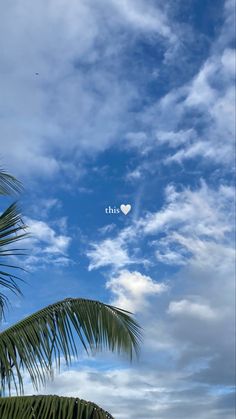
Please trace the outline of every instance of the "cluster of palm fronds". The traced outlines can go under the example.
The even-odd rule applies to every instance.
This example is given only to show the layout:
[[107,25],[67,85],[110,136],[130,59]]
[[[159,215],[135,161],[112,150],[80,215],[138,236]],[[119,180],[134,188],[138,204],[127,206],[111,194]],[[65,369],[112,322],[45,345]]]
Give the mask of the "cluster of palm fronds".
[[[112,306],[97,301],[78,298],[69,298],[44,308],[0,333],[0,372],[1,394],[10,393],[13,386],[19,394],[23,394],[23,372],[27,371],[35,388],[45,384],[52,374],[53,365],[60,369],[61,356],[65,359],[66,364],[69,365],[74,357],[78,357],[78,347],[84,348],[87,353],[105,349],[128,354],[132,360],[133,353],[137,354],[140,337],[140,328],[128,312]],[[68,398],[53,396],[22,396],[18,397],[0,397],[0,419],[98,419],[113,418],[109,414],[94,404],[75,398]],[[27,236],[18,206],[14,202],[0,216],[0,309],[2,313],[8,297],[3,292],[6,288],[15,293],[20,293],[18,278],[12,271],[20,268],[9,263],[9,257],[21,254],[22,250],[11,245]],[[0,195],[7,195],[19,192],[22,185],[12,176],[0,170]]]
[[44,418],[51,419],[114,419],[110,414],[99,407],[95,404],[78,398],[60,397],[54,395],[52,396],[29,396],[21,397],[3,398],[0,403],[0,415],[1,419],[33,419],[37,418],[44,419]]

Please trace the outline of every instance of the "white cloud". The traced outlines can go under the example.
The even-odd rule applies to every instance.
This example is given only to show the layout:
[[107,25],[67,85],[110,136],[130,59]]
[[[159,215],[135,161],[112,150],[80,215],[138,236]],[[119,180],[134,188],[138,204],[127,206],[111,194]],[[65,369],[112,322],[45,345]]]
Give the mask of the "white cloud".
[[[182,188],[179,192],[172,184],[167,186],[165,192],[165,202],[162,208],[155,212],[147,213],[145,217],[134,219],[130,226],[122,230],[114,238],[107,238],[92,244],[90,249],[86,254],[90,260],[89,270],[109,266],[116,270],[118,270],[132,264],[143,264],[147,266],[154,262],[153,254],[158,261],[166,264],[179,266],[191,263],[201,266],[212,264],[219,267],[224,258],[230,259],[233,253],[232,230],[232,220],[234,216],[234,188],[222,185],[217,190],[209,188],[203,180],[199,189]],[[151,237],[148,248],[143,243]],[[148,257],[144,253],[148,251]]]
[[140,118],[146,128],[142,130],[152,141],[154,151],[156,147],[165,145],[169,149],[165,149],[165,163],[169,164],[175,162],[180,164],[189,159],[202,158],[207,161],[223,165],[230,170],[234,163],[235,113],[235,91],[234,87],[235,67],[235,50],[231,47],[234,36],[232,17],[234,16],[232,2],[225,2],[224,15],[225,20],[218,38],[212,44],[209,55],[197,70],[195,75],[189,80],[167,92],[163,97],[140,113]]
[[[1,17],[1,33],[0,40],[2,53],[1,70],[2,111],[4,116],[1,120],[2,142],[1,147],[4,163],[18,173],[37,173],[48,176],[54,175],[63,169],[63,165],[72,151],[76,159],[77,152],[102,150],[111,142],[118,127],[121,110],[128,106],[133,94],[132,88],[123,90],[121,85],[102,65],[100,69],[92,67],[87,75],[81,67],[84,63],[90,64],[103,59],[104,55],[113,53],[109,35],[109,24],[103,26],[105,9],[94,7],[88,2],[72,0],[69,5],[63,0],[40,3],[33,8],[31,2],[24,0],[24,6],[15,5],[5,4]],[[100,39],[101,45],[99,49],[95,46]]]
[[145,264],[149,262],[141,257],[138,257],[135,253],[135,248],[131,255],[128,244],[132,242],[136,235],[135,229],[131,225],[121,231],[116,237],[112,238],[107,238],[101,241],[95,242],[90,244],[90,249],[86,251],[86,256],[90,259],[89,270],[97,269],[103,267],[111,267],[115,271],[119,270],[125,266],[133,264]]
[[218,69],[218,63],[214,61],[208,59],[195,77],[190,85],[187,97],[185,100],[185,104],[187,107],[196,106],[204,106],[208,109],[211,104],[216,100],[217,92],[215,89],[210,86],[209,82],[212,77]]
[[132,272],[126,270],[122,270],[118,275],[107,281],[106,286],[111,292],[114,296],[112,300],[112,304],[116,306],[121,307],[129,311],[134,312],[140,312],[147,307],[148,303],[148,298],[162,293],[167,290],[167,286],[165,284],[156,282],[150,277],[142,274],[136,271]]
[[[19,176],[27,174],[45,176],[50,179],[61,173],[68,175],[72,171],[79,172],[78,166],[82,155],[93,155],[108,148],[121,138],[133,125],[129,117],[129,112],[137,98],[138,86],[124,75],[122,61],[127,49],[126,38],[130,40],[143,30],[143,37],[147,34],[159,34],[167,43],[175,41],[175,37],[163,12],[156,6],[148,5],[144,1],[135,2],[131,0],[115,1],[98,0],[95,5],[93,1],[80,1],[72,0],[69,4],[64,0],[49,2],[45,1],[33,7],[29,0],[24,0],[23,5],[6,3],[3,8],[0,20],[0,45],[2,53],[1,68],[1,129],[2,137],[1,152],[4,163],[8,168]],[[110,69],[115,66],[115,71]]]
[[236,59],[235,54],[235,50],[234,50],[230,48],[226,48],[223,53],[222,58],[221,56],[221,61],[223,65],[226,69],[225,72],[230,75],[228,76],[234,77],[235,75],[235,61]]
[[[47,388],[40,392],[40,394],[55,394],[70,397],[78,397],[88,400],[92,400],[100,406],[108,411],[117,419],[156,419],[157,415],[163,419],[167,419],[175,417],[181,418],[185,416],[195,419],[220,419],[221,416],[226,419],[230,419],[232,410],[224,392],[221,396],[213,393],[205,386],[198,385],[190,386],[185,380],[189,374],[183,371],[170,374],[165,372],[143,369],[140,371],[134,368],[113,369],[101,370],[93,368],[84,368],[80,371],[73,369],[70,371],[63,371],[52,383],[48,383]],[[28,386],[26,393],[28,395],[34,393],[32,387]],[[219,400],[222,400],[222,406],[218,405]]]
[[102,235],[112,232],[115,228],[116,226],[113,222],[112,224],[108,224],[100,228],[99,231]]
[[167,143],[170,147],[179,147],[180,144],[184,144],[188,143],[193,139],[196,137],[196,133],[194,129],[191,128],[187,130],[180,130],[176,132],[172,131],[158,131],[157,134],[157,139],[160,144],[162,143],[165,144]]
[[167,265],[172,265],[178,266],[185,265],[186,263],[186,256],[189,256],[186,251],[182,248],[175,249],[171,250],[170,245],[169,247],[165,240],[161,240],[160,239],[158,248],[160,249],[156,250],[155,254],[157,261]]
[[[226,261],[232,262],[232,257],[234,257],[234,251],[233,242],[231,242],[227,245],[222,243],[216,243],[212,241],[202,239],[187,237],[183,235],[175,234],[170,235],[167,246],[164,243],[164,248],[168,248],[168,243],[176,244],[181,246],[180,257],[181,259],[181,253],[183,256],[184,250],[186,251],[185,255],[184,264],[189,264],[196,265],[200,268],[201,267],[212,266],[217,269],[221,270],[222,262],[224,266]],[[175,253],[178,259],[178,249]]]
[[[1,152],[5,165],[19,176],[27,173],[44,175],[50,178],[62,172],[68,176],[71,172],[79,174],[84,170],[76,164],[81,160],[81,155],[93,155],[106,149],[117,142],[122,143],[124,147],[136,145],[143,156],[158,143],[181,148],[167,156],[166,162],[179,161],[199,156],[219,162],[227,163],[232,161],[232,138],[234,131],[233,117],[234,99],[232,74],[234,51],[225,45],[228,38],[221,35],[213,47],[211,55],[206,61],[190,83],[170,92],[155,105],[143,112],[138,119],[140,128],[135,134],[136,113],[130,121],[130,112],[139,95],[139,85],[124,75],[122,61],[127,51],[125,39],[132,40],[137,36],[161,35],[166,42],[165,48],[177,43],[176,29],[166,16],[165,8],[151,2],[126,0],[109,2],[101,0],[94,5],[92,1],[71,1],[69,7],[65,0],[46,2],[33,8],[29,0],[24,0],[24,13],[18,5],[5,4],[2,15],[0,43],[2,52],[1,89],[3,97],[1,127],[2,137]],[[198,126],[207,121],[207,126],[199,134],[197,126],[190,119],[190,127],[184,130],[178,127],[197,106],[199,115],[196,120]],[[226,21],[222,35],[227,29],[229,10],[226,15]],[[139,171],[129,175],[137,179]],[[111,64],[115,65],[115,71],[110,70]]]
[[[229,67],[220,67],[221,56],[217,57],[218,63],[208,64],[201,70],[191,86],[183,106],[186,112],[192,108],[196,108],[198,112],[202,113],[202,121],[208,120],[207,125],[197,139],[193,138],[191,142],[187,144],[175,153],[167,158],[167,162],[177,161],[179,163],[186,159],[190,159],[201,156],[207,159],[228,165],[232,161],[235,132],[234,107],[235,107],[235,93],[232,80],[230,85],[224,80],[233,70]],[[217,89],[210,86],[218,83],[221,84],[221,89]],[[222,70],[223,74],[221,78],[217,76]],[[209,72],[213,73],[210,78]]]
[[185,299],[178,301],[171,301],[169,305],[168,312],[170,315],[175,316],[190,316],[201,319],[202,320],[212,320],[216,318],[217,316],[216,312],[210,307],[208,305],[201,303],[195,302]]
[[25,266],[29,269],[35,269],[36,266],[44,266],[48,264],[52,264],[61,266],[65,266],[70,264],[70,260],[68,256],[68,249],[72,238],[67,235],[59,234],[51,227],[44,221],[37,220],[29,218],[26,218],[25,221],[29,229],[30,237],[24,240],[24,246],[27,250],[28,255],[25,260]]
[[[147,235],[157,235],[162,234],[162,237],[153,243],[154,249],[156,246],[156,255],[159,261],[165,262],[169,264],[178,264],[189,263],[192,257],[200,263],[211,263],[214,256],[221,254],[225,256],[228,252],[231,254],[233,250],[230,235],[232,227],[231,222],[234,210],[233,200],[234,188],[221,186],[218,191],[210,190],[204,182],[199,189],[192,192],[190,189],[184,189],[178,193],[172,186],[166,187],[166,198],[167,202],[163,209],[155,213],[149,214],[144,218],[138,221],[139,228]],[[213,256],[209,260],[209,254]]]
[[33,202],[30,206],[30,210],[33,214],[36,217],[47,218],[49,214],[53,209],[54,211],[61,207],[61,202],[60,200],[56,198],[49,197],[47,198],[37,199],[37,203]]
[[151,136],[147,133],[143,131],[130,131],[125,134],[125,137],[123,143],[124,148],[128,149],[132,149],[136,151],[138,151],[139,155],[145,157],[152,149],[152,140]]
[[126,21],[137,29],[155,33],[159,34],[165,38],[172,42],[176,42],[177,38],[175,34],[173,33],[169,23],[161,8],[153,7],[146,2],[138,0],[112,0],[112,2],[121,15]]
[[55,231],[45,222],[31,219],[27,218],[26,223],[28,226],[33,239],[46,245],[44,251],[50,253],[66,253],[71,239],[69,236],[61,235],[57,235]]
[[142,176],[142,171],[138,168],[137,168],[134,170],[129,172],[126,177],[127,180],[133,182],[131,181],[135,181],[140,180],[140,179]]
[[89,270],[91,270],[106,266],[112,265],[120,268],[128,264],[133,263],[129,256],[126,248],[125,247],[123,242],[119,238],[114,240],[110,239],[106,239],[98,244],[97,243],[91,244],[91,250],[87,251],[87,255],[90,259]]
[[[156,113],[159,115],[158,124],[160,127],[157,132],[158,144],[168,144],[170,148],[176,147],[180,148],[175,152],[170,154],[166,159],[167,164],[175,161],[179,163],[187,159],[192,159],[198,157],[202,157],[209,160],[227,165],[233,160],[233,149],[235,133],[234,108],[235,104],[235,98],[232,63],[236,52],[225,47],[222,52],[217,50],[205,62],[191,82],[172,92],[167,94],[153,109],[150,109],[150,115],[145,117],[151,119]],[[177,127],[183,122],[191,127],[184,131]],[[173,131],[168,131],[170,126]],[[191,113],[195,115],[193,119]],[[170,117],[171,108],[172,112]]]

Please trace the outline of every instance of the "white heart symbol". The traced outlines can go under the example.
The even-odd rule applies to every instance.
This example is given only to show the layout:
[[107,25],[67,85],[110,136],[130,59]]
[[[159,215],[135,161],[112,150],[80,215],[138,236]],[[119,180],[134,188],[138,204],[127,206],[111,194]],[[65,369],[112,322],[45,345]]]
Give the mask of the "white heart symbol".
[[126,204],[125,206],[125,204],[121,204],[120,207],[120,208],[124,215],[126,215],[130,212],[131,208],[131,205],[130,204]]

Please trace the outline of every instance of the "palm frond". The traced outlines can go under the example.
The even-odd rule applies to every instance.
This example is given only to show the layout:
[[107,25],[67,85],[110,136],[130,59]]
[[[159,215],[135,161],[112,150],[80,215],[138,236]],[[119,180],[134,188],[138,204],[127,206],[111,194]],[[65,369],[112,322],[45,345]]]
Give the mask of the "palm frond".
[[10,195],[18,193],[22,191],[22,184],[13,176],[0,169],[0,195]]
[[19,232],[22,232],[26,227],[22,220],[21,212],[17,204],[13,202],[0,216],[0,252],[4,251],[1,248],[7,245],[9,245],[19,240],[27,234],[25,233],[19,235]]
[[115,419],[108,413],[95,404],[78,398],[61,397],[53,395],[40,396],[26,396],[22,397],[0,398],[0,415],[1,419]]
[[11,392],[12,383],[18,392],[23,392],[22,370],[27,370],[35,388],[45,384],[46,380],[51,376],[53,364],[56,363],[56,368],[60,369],[60,359],[62,355],[67,365],[71,363],[73,357],[78,357],[78,347],[77,343],[78,337],[81,346],[89,353],[104,349],[128,354],[132,360],[134,354],[138,355],[140,336],[140,327],[128,312],[115,307],[92,300],[69,298],[46,307],[0,333],[0,369],[2,390]]
[[[15,293],[21,294],[19,286],[18,287],[17,282],[20,278],[12,273],[12,269],[23,269],[19,267],[5,262],[5,259],[11,256],[18,256],[23,254],[23,249],[19,248],[12,247],[11,245],[27,236],[27,233],[25,232],[26,226],[22,221],[20,209],[16,203],[12,203],[0,216],[0,289],[6,288]],[[2,316],[4,307],[7,301],[7,297],[0,291],[0,316]]]

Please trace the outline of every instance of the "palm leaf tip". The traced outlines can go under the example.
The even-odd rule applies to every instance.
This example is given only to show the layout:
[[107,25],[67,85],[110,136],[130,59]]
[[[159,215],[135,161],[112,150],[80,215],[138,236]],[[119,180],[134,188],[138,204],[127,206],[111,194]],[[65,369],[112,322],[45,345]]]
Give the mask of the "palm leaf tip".
[[61,397],[53,395],[44,396],[38,395],[40,396],[30,396],[5,398],[0,398],[0,417],[3,419],[114,419],[110,414],[95,404],[78,398]]
[[19,181],[13,176],[5,172],[4,170],[0,169],[0,195],[11,195],[20,193],[22,191],[23,187],[20,181]]
[[39,311],[6,330],[0,334],[0,368],[2,372],[2,388],[9,388],[14,378],[18,380],[20,391],[22,391],[22,367],[28,371],[32,381],[36,388],[45,383],[55,363],[60,370],[60,357],[64,357],[67,364],[71,363],[73,357],[78,357],[78,346],[76,340],[76,335],[85,350],[89,353],[104,349],[108,349],[114,352],[122,352],[128,354],[132,360],[133,353],[138,354],[140,338],[140,327],[128,313],[112,306],[94,300],[78,299],[67,299],[51,305]]

